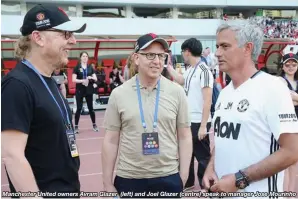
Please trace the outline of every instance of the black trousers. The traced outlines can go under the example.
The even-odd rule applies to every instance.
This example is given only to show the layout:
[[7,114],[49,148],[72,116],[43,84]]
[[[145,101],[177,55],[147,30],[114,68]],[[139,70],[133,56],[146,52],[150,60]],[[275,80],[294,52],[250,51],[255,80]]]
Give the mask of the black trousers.
[[[172,175],[164,177],[153,178],[145,179],[130,179],[124,178],[117,176],[115,178],[114,185],[118,193],[121,198],[177,198],[181,198],[179,194],[183,192],[183,184],[181,179],[179,173],[177,173]],[[163,195],[162,192],[167,192],[171,194],[172,195]],[[133,195],[125,195],[123,194],[128,194],[126,193],[130,193]],[[143,195],[138,195],[141,194]]]
[[[198,137],[198,133],[201,123],[191,123],[191,128],[193,140],[193,151],[189,170],[189,174],[188,179],[185,185],[185,187],[189,187],[194,185],[195,181],[194,163],[194,159],[195,157],[198,162],[198,169],[197,174],[200,186],[202,187],[202,181],[204,174],[204,173],[209,162],[211,156],[210,149],[210,143],[209,134],[207,134],[203,140],[199,140]],[[210,122],[208,123],[207,124],[207,131],[208,133],[211,127],[211,122]]]
[[91,118],[93,125],[95,122],[95,113],[93,109],[93,93],[89,94],[86,93],[86,92],[79,90],[77,90],[76,93],[76,98],[77,110],[75,114],[75,125],[78,125],[82,109],[83,103],[84,96],[85,98],[87,103],[88,111],[89,109],[89,114]]

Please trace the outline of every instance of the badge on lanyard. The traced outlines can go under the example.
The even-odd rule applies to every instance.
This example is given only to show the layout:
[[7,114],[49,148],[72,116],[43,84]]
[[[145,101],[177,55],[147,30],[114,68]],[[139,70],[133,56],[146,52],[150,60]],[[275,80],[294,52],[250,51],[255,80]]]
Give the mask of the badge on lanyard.
[[71,129],[67,129],[66,132],[67,137],[68,141],[69,147],[71,154],[72,157],[78,157],[79,155],[77,146],[76,141],[75,135],[73,130]]
[[159,141],[157,129],[157,125],[158,107],[160,91],[160,79],[158,82],[158,86],[156,94],[155,110],[154,114],[153,131],[154,132],[147,133],[146,123],[145,122],[143,110],[141,97],[140,88],[138,77],[136,77],[137,92],[139,105],[140,114],[142,122],[142,126],[143,126],[145,132],[143,133],[142,134],[142,143],[143,155],[152,155],[159,154]]
[[143,133],[142,135],[143,153],[144,155],[148,155],[159,154],[159,143],[158,134],[157,132],[154,132],[150,133]]
[[[23,63],[35,72],[39,77],[44,85],[47,89],[49,93],[55,102],[60,111],[61,115],[62,115],[63,121],[66,126],[66,134],[69,146],[70,152],[72,157],[78,157],[79,155],[74,132],[71,126],[71,124],[66,106],[64,100],[61,95],[60,92],[57,87],[58,94],[64,106],[65,114],[63,113],[62,109],[55,98],[53,94],[49,88],[47,84],[40,74],[30,62],[26,60],[23,60],[22,63]],[[60,132],[63,133],[65,132]]]

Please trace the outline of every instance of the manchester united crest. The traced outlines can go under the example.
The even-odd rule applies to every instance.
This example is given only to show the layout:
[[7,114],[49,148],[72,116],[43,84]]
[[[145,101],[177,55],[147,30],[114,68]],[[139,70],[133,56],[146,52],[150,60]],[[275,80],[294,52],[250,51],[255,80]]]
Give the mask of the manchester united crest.
[[38,13],[36,16],[37,20],[41,21],[44,20],[45,16],[43,13]]
[[250,105],[248,100],[246,99],[244,99],[240,101],[237,107],[237,110],[240,112],[244,112],[249,108],[249,104]]

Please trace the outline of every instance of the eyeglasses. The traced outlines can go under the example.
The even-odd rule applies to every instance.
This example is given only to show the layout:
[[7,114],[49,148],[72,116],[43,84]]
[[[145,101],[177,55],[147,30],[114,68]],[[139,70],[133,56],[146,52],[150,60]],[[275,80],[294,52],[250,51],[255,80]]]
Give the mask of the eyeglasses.
[[168,54],[166,53],[139,53],[137,54],[145,55],[148,60],[154,60],[157,55],[160,60],[165,60],[168,56]]
[[50,31],[55,32],[64,33],[64,36],[66,40],[67,40],[74,35],[73,34],[72,32],[59,30],[53,29],[49,29],[44,31]]

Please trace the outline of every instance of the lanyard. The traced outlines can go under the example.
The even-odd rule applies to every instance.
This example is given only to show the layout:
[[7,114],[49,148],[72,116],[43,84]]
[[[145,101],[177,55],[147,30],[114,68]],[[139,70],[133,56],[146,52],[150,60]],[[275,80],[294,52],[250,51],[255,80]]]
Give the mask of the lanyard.
[[[143,109],[142,105],[142,101],[141,97],[139,81],[138,76],[136,76],[136,81],[137,91],[139,107],[142,123],[142,125],[146,133],[146,125],[144,117]],[[153,132],[157,132],[157,123],[158,107],[160,91],[160,80],[158,80],[158,88],[156,94],[155,110],[154,114],[153,131]]]
[[83,72],[83,79],[87,79],[87,66],[86,69],[82,68]]
[[24,64],[34,71],[39,77],[43,83],[44,85],[47,89],[53,99],[57,105],[61,113],[65,123],[67,124],[66,126],[67,128],[71,128],[71,125],[67,109],[63,99],[61,96],[60,92],[59,91],[57,86],[58,93],[63,103],[66,115],[67,122],[66,122],[64,113],[63,112],[57,101],[53,95],[47,84],[44,79],[40,74],[30,62],[26,60],[23,60],[22,63]]
[[189,79],[190,71],[185,81],[185,88],[186,94],[187,96],[190,88],[190,86],[191,80],[193,76],[196,71],[198,66],[201,62],[201,61],[197,63]]

